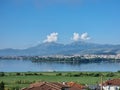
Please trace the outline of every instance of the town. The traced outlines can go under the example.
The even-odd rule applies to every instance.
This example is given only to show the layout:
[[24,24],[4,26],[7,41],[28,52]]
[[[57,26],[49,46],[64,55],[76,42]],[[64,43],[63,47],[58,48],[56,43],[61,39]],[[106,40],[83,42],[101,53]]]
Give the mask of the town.
[[36,60],[40,59],[38,60],[43,59],[47,59],[45,60],[52,59],[57,59],[55,60],[62,59],[60,60],[65,59],[74,59],[72,60],[78,59],[76,60],[81,59],[105,59],[110,60],[108,59],[115,60],[120,60],[120,54],[112,55],[106,55],[102,54],[104,55],[100,54],[102,55],[92,54],[87,54],[83,55],[65,55],[67,56],[63,55],[56,55],[42,56],[0,56],[0,59],[10,59],[23,60],[28,59],[26,60],[31,59],[29,60],[33,59],[31,60]]

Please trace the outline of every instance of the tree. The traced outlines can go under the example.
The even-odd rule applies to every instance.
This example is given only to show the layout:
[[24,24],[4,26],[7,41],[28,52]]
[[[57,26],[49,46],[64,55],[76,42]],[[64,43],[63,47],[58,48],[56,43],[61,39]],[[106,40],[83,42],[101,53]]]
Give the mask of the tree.
[[0,76],[2,77],[6,75],[5,74],[4,72],[0,72]]
[[0,84],[0,90],[4,90],[4,83],[3,80]]

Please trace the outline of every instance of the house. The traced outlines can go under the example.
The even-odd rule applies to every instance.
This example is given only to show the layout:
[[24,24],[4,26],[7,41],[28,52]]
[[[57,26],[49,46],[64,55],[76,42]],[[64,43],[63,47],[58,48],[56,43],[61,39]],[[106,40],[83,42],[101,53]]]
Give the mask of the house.
[[69,83],[65,83],[71,88],[68,90],[85,90],[87,88],[85,86],[78,84],[74,82],[67,82]]
[[109,80],[105,82],[102,84],[103,90],[120,90],[120,77],[119,79],[115,79]]
[[30,87],[21,89],[22,90],[84,90],[84,86],[78,84],[73,82],[68,83],[64,83],[63,81],[63,83],[53,82],[36,82],[38,83],[31,84]]
[[25,88],[21,90],[68,90],[69,87],[67,85],[59,84],[61,83],[49,82],[36,82],[38,83],[31,84],[29,88]]
[[91,90],[100,90],[100,86],[98,85],[88,85],[88,88]]

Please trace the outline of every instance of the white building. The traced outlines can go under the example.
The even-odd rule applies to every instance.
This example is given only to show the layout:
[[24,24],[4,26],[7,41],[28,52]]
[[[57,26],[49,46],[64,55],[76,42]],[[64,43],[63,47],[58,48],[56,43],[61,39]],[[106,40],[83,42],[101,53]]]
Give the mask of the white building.
[[109,80],[103,83],[102,88],[103,86],[103,90],[120,90],[120,79],[111,79],[113,80]]

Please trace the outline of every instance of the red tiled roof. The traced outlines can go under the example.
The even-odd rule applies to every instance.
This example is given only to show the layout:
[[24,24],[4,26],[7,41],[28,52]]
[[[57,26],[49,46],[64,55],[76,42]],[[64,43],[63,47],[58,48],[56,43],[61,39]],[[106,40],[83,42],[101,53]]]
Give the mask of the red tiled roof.
[[49,82],[39,82],[37,83],[31,84],[29,88],[21,89],[24,90],[61,90],[63,88],[68,88],[68,86],[66,85],[60,84],[62,83]]
[[68,82],[67,84],[71,87],[70,90],[80,90],[85,89],[85,86],[78,84],[74,82]]
[[29,85],[31,86],[29,87],[37,87],[42,85],[46,83],[44,82],[37,82]]
[[109,80],[102,84],[105,86],[107,85],[120,86],[120,77],[119,79],[115,79]]
[[25,88],[21,90],[62,90],[64,88],[70,88],[67,90],[82,90],[86,88],[82,85],[72,82],[71,82],[64,84],[66,83],[61,84],[63,83],[51,82],[36,82],[38,83],[31,84],[29,88]]

